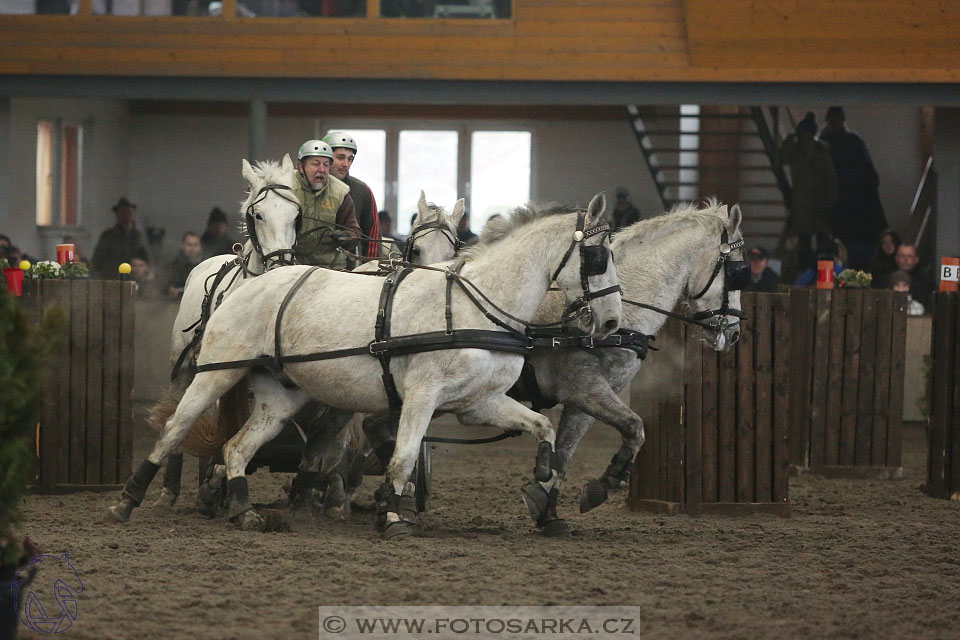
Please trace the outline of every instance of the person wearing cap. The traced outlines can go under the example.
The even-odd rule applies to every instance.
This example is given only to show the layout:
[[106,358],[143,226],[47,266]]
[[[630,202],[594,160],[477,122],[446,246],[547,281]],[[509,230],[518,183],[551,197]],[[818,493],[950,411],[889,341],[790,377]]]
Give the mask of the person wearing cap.
[[141,240],[140,233],[135,224],[135,213],[137,206],[122,196],[112,208],[116,219],[116,224],[102,233],[94,250],[92,261],[93,277],[101,279],[115,279],[119,277],[117,269],[121,263],[130,262],[135,255],[148,256],[147,252]]
[[755,246],[747,253],[751,274],[751,282],[742,289],[746,291],[763,292],[769,292],[773,293],[777,292],[780,278],[773,270],[769,268],[769,253],[765,247],[759,246]]
[[875,240],[880,232],[888,226],[879,194],[879,176],[873,164],[866,146],[861,137],[846,127],[844,109],[839,106],[830,106],[826,113],[826,127],[820,132],[820,140],[828,144],[838,179],[838,196],[833,208],[831,219],[833,234],[842,240],[848,248],[851,268],[868,269]]
[[890,287],[893,291],[903,292],[907,292],[907,313],[911,316],[917,316],[924,315],[925,311],[925,305],[913,298],[912,290],[913,280],[909,272],[901,269],[891,273],[888,279]]
[[330,173],[350,187],[350,194],[354,204],[357,221],[364,236],[361,242],[361,254],[366,257],[377,258],[380,254],[381,231],[376,201],[372,191],[368,185],[349,173],[358,149],[355,139],[345,132],[331,130],[322,140],[329,144],[333,152],[333,158]]
[[331,174],[330,170],[334,157],[331,147],[321,140],[307,140],[299,149],[296,175],[294,181],[294,190],[302,208],[302,221],[295,247],[298,261],[303,264],[311,264],[340,269],[353,267],[345,254],[356,250],[361,231],[356,218],[355,209],[349,186]]
[[828,145],[816,140],[817,127],[814,114],[810,111],[796,126],[796,133],[790,135],[784,140],[780,152],[782,162],[790,167],[793,188],[790,209],[789,225],[798,236],[799,270],[803,270],[814,266],[815,253],[812,244],[815,237],[818,252],[824,251],[831,243],[831,212],[837,197],[837,177]]
[[613,210],[612,230],[616,231],[639,221],[640,219],[640,212],[636,206],[629,200],[629,192],[623,186],[616,189],[616,198]]
[[234,253],[233,246],[237,241],[228,235],[228,218],[226,213],[218,207],[214,207],[208,216],[207,227],[200,239],[204,257],[208,258],[214,256],[230,254]]

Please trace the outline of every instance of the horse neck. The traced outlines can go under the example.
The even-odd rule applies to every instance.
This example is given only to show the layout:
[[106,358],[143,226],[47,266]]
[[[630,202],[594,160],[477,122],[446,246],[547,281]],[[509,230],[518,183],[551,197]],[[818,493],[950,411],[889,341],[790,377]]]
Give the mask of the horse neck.
[[[617,245],[614,249],[618,277],[624,299],[651,305],[671,312],[684,295],[693,270],[700,260],[704,250],[719,242],[720,231],[706,228],[698,224],[691,224],[686,230],[680,229],[653,242],[645,243],[642,236],[638,236]],[[621,326],[655,336],[666,320],[666,315],[631,305],[623,304]]]
[[549,288],[552,272],[559,264],[568,246],[567,242],[551,242],[544,239],[561,237],[569,239],[575,227],[574,218],[568,215],[558,215],[543,218],[530,222],[501,240],[486,246],[485,250],[464,265],[461,274],[472,282],[499,306],[513,315],[526,320],[531,320]]
[[263,274],[265,270],[260,254],[255,250],[251,241],[247,240],[244,245],[240,255],[248,258],[247,265],[247,270],[255,275]]

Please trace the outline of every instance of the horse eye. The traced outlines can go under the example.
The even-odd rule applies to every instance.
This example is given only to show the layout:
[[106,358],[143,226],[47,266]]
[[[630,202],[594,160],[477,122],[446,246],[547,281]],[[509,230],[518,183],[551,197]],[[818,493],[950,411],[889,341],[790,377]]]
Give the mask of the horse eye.
[[255,213],[254,216],[257,221],[263,221],[262,215],[259,213]]
[[421,251],[420,248],[417,248],[415,247],[412,252],[414,256],[419,256],[421,255]]

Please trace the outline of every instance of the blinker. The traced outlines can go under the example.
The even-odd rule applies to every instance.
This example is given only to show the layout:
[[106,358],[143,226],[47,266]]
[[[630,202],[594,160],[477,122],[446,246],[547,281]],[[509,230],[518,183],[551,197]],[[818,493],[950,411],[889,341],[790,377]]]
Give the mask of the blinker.
[[608,269],[609,252],[606,246],[598,245],[594,246],[582,246],[581,257],[583,264],[583,273],[587,276],[596,276],[604,274]]

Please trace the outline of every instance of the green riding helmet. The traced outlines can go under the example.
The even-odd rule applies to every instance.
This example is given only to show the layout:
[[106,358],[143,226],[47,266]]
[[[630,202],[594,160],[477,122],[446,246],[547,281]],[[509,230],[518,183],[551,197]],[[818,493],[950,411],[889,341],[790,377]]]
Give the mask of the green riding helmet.
[[324,140],[308,140],[301,145],[298,151],[298,161],[302,161],[305,157],[318,156],[325,157],[333,161],[333,155],[332,148]]
[[357,153],[357,146],[354,138],[346,133],[341,131],[330,131],[321,139],[325,142],[332,148],[338,148],[340,147],[349,149]]

